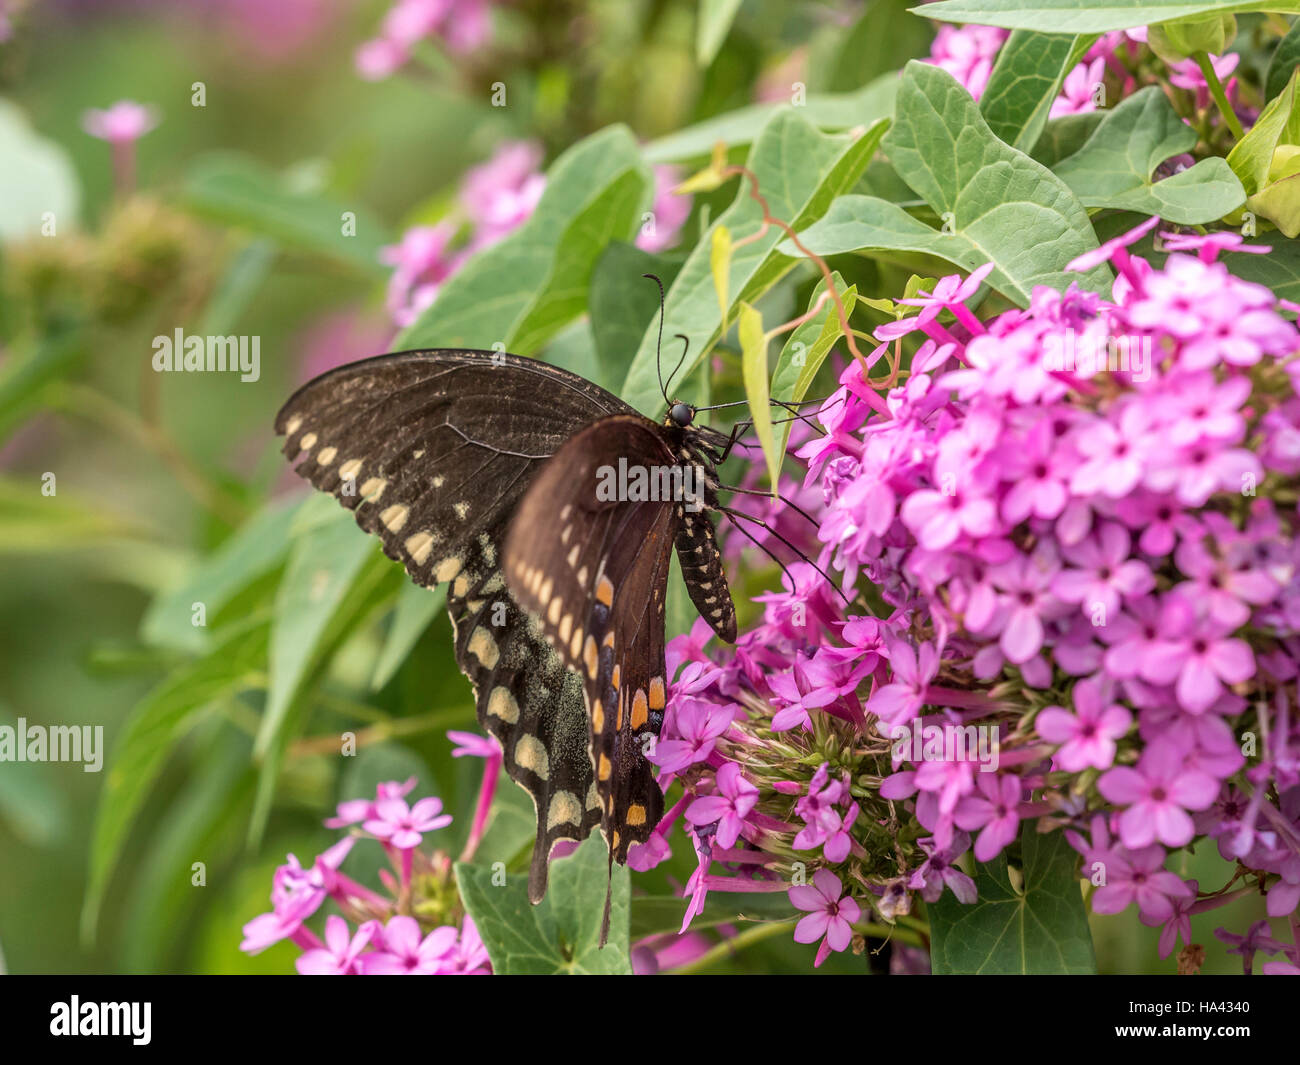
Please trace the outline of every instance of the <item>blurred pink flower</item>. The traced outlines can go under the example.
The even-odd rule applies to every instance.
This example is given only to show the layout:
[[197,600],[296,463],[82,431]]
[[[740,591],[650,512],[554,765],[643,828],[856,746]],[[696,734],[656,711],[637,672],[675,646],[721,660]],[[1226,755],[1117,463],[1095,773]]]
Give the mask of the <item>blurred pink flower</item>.
[[156,127],[159,121],[156,109],[127,100],[116,102],[106,110],[90,109],[84,112],[82,119],[83,129],[92,136],[114,145],[130,144]]
[[961,27],[945,24],[938,29],[927,61],[947,71],[967,89],[974,99],[979,99],[990,77],[996,56],[1008,34],[1006,30],[993,27],[973,25]]
[[647,227],[643,227],[635,242],[637,246],[648,252],[657,253],[675,245],[679,241],[681,228],[691,213],[692,197],[675,195],[672,190],[682,180],[678,167],[667,165],[661,165],[654,168],[655,189],[651,217]]

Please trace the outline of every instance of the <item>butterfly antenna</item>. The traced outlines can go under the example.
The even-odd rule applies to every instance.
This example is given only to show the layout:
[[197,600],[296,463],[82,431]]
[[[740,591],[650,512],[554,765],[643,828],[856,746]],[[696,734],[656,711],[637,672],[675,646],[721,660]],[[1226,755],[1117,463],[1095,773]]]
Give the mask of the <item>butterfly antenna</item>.
[[[826,571],[791,543],[780,533],[763,520],[733,508],[719,507],[720,511],[732,517],[734,526],[744,533],[744,528],[735,522],[738,517],[755,523],[786,546],[801,560],[812,566],[840,596],[846,604],[852,603]],[[775,557],[768,551],[769,557]],[[751,536],[755,543],[760,543]]]
[[[679,361],[674,368],[668,379],[669,387],[683,364],[686,358],[689,348],[689,338],[683,334],[678,334],[674,335],[683,341],[683,351]],[[670,402],[667,398],[667,394],[665,390],[665,398],[666,402]]]
[[818,521],[806,512],[793,501],[778,493],[774,497],[769,491],[719,484],[718,490],[733,493],[754,496],[761,496],[769,498],[775,498],[780,502],[791,509],[804,518],[815,527],[819,527]]
[[663,378],[661,360],[662,338],[665,314],[665,293],[662,281],[657,275],[646,273],[641,277],[654,281],[658,287],[660,298],[660,309],[656,355],[656,367],[658,379],[663,397],[666,404],[670,404]]

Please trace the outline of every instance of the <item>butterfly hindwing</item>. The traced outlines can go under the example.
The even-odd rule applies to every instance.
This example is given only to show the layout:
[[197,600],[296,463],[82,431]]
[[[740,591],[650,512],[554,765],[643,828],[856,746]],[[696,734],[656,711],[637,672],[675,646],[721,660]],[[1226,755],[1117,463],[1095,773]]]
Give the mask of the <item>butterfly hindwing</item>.
[[682,517],[681,500],[612,498],[598,488],[624,460],[626,468],[669,469],[677,462],[667,431],[637,414],[607,417],[575,435],[544,468],[525,495],[505,544],[505,576],[517,600],[533,613],[566,665],[582,677],[590,723],[590,749],[604,828],[614,860],[624,862],[631,843],[645,841],[662,816],[663,798],[646,755],[662,723],[666,695],[664,661],[664,602],[672,548]]

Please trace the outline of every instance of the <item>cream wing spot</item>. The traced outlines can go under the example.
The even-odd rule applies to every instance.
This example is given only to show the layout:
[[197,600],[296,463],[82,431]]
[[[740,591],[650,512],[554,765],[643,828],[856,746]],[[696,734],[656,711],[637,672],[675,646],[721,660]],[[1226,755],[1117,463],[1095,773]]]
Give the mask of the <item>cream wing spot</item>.
[[337,455],[337,448],[331,446],[321,450],[315,459],[319,465],[331,465]]
[[379,499],[387,485],[386,479],[377,477],[371,477],[361,485],[361,495],[364,500],[368,502],[374,502]]
[[515,746],[514,753],[516,763],[526,769],[531,771],[542,780],[548,780],[550,771],[549,758],[546,748],[536,737],[525,735],[520,737]]
[[520,716],[520,709],[514,695],[505,687],[499,686],[493,689],[489,698],[487,709],[488,714],[511,724],[517,724]]
[[500,656],[499,648],[493,636],[483,627],[478,627],[471,636],[466,649],[476,657],[483,667],[490,670],[496,666]]
[[434,574],[435,580],[439,583],[447,583],[451,581],[460,573],[462,562],[460,556],[450,556],[440,562]]
[[380,513],[380,521],[392,532],[400,532],[409,517],[409,508],[403,504],[394,504]]
[[580,825],[582,820],[583,808],[575,794],[568,791],[558,791],[552,796],[548,812],[547,828],[551,830],[562,824]]
[[318,438],[315,433],[307,433],[302,438],[300,442],[300,448],[303,450],[309,450],[314,447],[317,442]]
[[295,415],[286,423],[285,431],[287,435],[291,435],[297,432],[302,425],[303,419],[301,415]]
[[414,562],[418,565],[423,565],[427,560],[432,550],[433,536],[427,531],[421,531],[407,538],[404,545]]

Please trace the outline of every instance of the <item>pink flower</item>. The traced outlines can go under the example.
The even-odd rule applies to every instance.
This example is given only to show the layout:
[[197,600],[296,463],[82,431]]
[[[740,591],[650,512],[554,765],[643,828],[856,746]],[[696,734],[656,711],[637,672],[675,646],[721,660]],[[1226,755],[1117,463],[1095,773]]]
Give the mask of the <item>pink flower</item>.
[[691,824],[699,826],[717,823],[716,840],[719,847],[728,848],[736,843],[746,818],[757,802],[758,788],[742,776],[739,765],[729,761],[716,772],[717,794],[697,798],[686,811],[685,817]]
[[1019,809],[1022,786],[1020,778],[1012,774],[981,773],[976,784],[977,794],[964,797],[955,809],[953,819],[958,826],[967,831],[982,829],[975,842],[974,855],[979,862],[989,862],[1017,837],[1020,822]]
[[421,842],[423,833],[438,830],[452,823],[452,816],[441,814],[442,802],[436,796],[418,800],[414,807],[409,807],[403,799],[397,798],[383,800],[376,803],[374,817],[366,820],[363,827],[367,832],[390,843],[398,849],[407,850],[417,847]]
[[1143,679],[1159,684],[1174,683],[1178,703],[1191,714],[1202,713],[1213,705],[1223,691],[1223,683],[1236,684],[1250,679],[1254,675],[1255,661],[1251,647],[1243,640],[1229,636],[1233,629],[1211,616],[1202,616],[1197,622],[1178,633],[1170,633],[1150,647],[1138,670]]
[[131,144],[156,127],[159,121],[156,109],[127,100],[122,100],[105,110],[91,109],[83,113],[82,121],[83,129],[92,136],[114,145],[124,145]]
[[325,820],[324,825],[329,828],[340,828],[359,823],[376,816],[375,809],[377,801],[403,798],[416,786],[417,778],[413,776],[401,783],[395,781],[383,782],[376,786],[376,800],[355,799],[338,803],[336,816]]
[[239,948],[252,955],[286,938],[295,938],[305,920],[318,910],[327,896],[327,879],[330,872],[337,870],[350,851],[355,841],[350,837],[339,841],[322,854],[305,870],[293,854],[288,855],[287,864],[278,868],[273,875],[271,898],[274,910],[255,918],[243,927],[244,939]]
[[792,906],[809,913],[796,924],[793,939],[800,943],[811,943],[824,938],[817,952],[814,964],[818,968],[832,951],[841,952],[850,945],[852,938],[852,924],[861,918],[860,905],[851,897],[844,896],[840,879],[827,869],[821,867],[813,875],[812,885],[796,885],[787,891]]
[[928,62],[935,64],[954,76],[975,99],[979,99],[988,82],[996,56],[1007,35],[1007,30],[975,25],[959,27],[944,23],[937,30]]
[[1109,702],[1109,687],[1094,679],[1087,679],[1076,684],[1073,691],[1074,714],[1058,706],[1045,707],[1035,719],[1034,726],[1039,735],[1049,742],[1061,745],[1054,756],[1056,766],[1068,772],[1079,772],[1088,767],[1107,770],[1113,763],[1116,751],[1116,741],[1127,733],[1132,723],[1132,715],[1120,705]]
[[355,935],[351,935],[346,921],[338,915],[331,915],[326,919],[325,934],[325,946],[307,951],[296,960],[297,971],[303,975],[356,975],[360,973],[359,956],[380,928],[378,920],[368,921],[360,926]]
[[734,711],[730,706],[690,698],[683,701],[674,714],[674,730],[677,738],[661,740],[647,758],[667,773],[678,773],[693,764],[705,761],[712,753],[717,741],[732,723]]
[[1105,59],[1098,57],[1090,62],[1086,60],[1075,66],[1064,79],[1061,92],[1051,106],[1050,117],[1055,118],[1063,115],[1088,112],[1096,109],[1095,93],[1096,87],[1102,83],[1105,72]]
[[1147,744],[1136,767],[1121,766],[1111,769],[1098,779],[1098,788],[1109,802],[1126,807],[1119,817],[1119,832],[1125,847],[1132,849],[1145,847],[1157,840],[1169,847],[1182,847],[1194,837],[1194,824],[1187,810],[1203,810],[1215,802],[1219,789],[1219,783],[1206,772],[1186,767],[1186,747],[1171,738]]
[[419,922],[411,916],[398,915],[390,918],[387,924],[375,938],[375,949],[361,956],[361,969],[365,975],[433,975],[447,971],[450,955],[456,944],[457,932],[454,927],[442,926],[422,937]]
[[1112,914],[1121,912],[1136,901],[1142,915],[1159,923],[1173,916],[1175,901],[1195,896],[1193,890],[1177,875],[1162,868],[1166,852],[1159,845],[1152,845],[1133,851],[1115,849],[1096,859],[1101,862],[1105,881],[1092,897],[1092,909],[1099,914]]
[[543,155],[541,145],[531,141],[505,141],[500,144],[490,159],[468,170],[462,182],[459,200],[467,216],[477,229],[471,245],[476,249],[490,245],[523,223],[533,212],[545,187],[545,176],[537,170]]
[[1051,587],[1054,594],[1064,601],[1078,603],[1086,614],[1091,614],[1099,604],[1108,617],[1118,610],[1122,596],[1137,597],[1154,588],[1154,577],[1145,563],[1129,557],[1130,539],[1126,530],[1117,523],[1108,522],[1101,525],[1096,538],[1088,538],[1077,544],[1062,548],[1062,557],[1074,567],[1057,573]]

